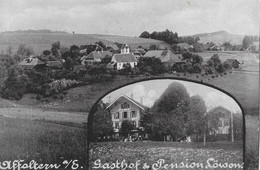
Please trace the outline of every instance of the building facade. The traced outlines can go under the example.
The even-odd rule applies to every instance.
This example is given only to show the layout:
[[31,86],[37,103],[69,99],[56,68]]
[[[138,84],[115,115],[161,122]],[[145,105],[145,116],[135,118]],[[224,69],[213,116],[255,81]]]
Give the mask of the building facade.
[[141,129],[140,123],[140,119],[145,110],[145,106],[144,106],[136,101],[127,96],[123,95],[121,95],[111,103],[109,105],[107,108],[110,112],[111,113],[111,117],[113,124],[114,132],[117,133],[118,133],[123,121],[126,120],[131,121],[132,123],[136,128],[137,129]]

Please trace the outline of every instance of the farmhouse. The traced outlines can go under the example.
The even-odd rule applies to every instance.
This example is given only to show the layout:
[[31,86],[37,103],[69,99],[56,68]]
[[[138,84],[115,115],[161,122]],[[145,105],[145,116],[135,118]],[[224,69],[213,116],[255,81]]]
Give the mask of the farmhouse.
[[224,51],[224,49],[221,45],[217,44],[213,45],[211,48],[210,46],[210,50],[215,51]]
[[47,61],[46,64],[47,67],[53,69],[59,69],[63,68],[63,66],[60,61]]
[[142,55],[142,56],[146,54],[146,51],[142,48],[137,48],[134,53],[138,53]]
[[81,51],[80,49],[80,54],[84,54],[87,53],[88,54],[94,51],[103,51],[104,50],[100,45],[96,44],[90,44],[88,45],[83,45]]
[[259,52],[259,42],[253,42],[246,50],[248,51],[255,52]]
[[112,53],[108,51],[94,51],[92,52],[88,55],[87,56],[83,56],[81,59],[81,64],[84,65],[93,65],[95,63],[100,63],[102,59],[106,57],[106,56],[111,57],[112,57]]
[[192,47],[187,43],[178,43],[177,46],[182,50],[188,50]]
[[234,59],[228,59],[222,64],[227,64],[234,68],[239,68],[239,66],[240,62],[238,60]]
[[126,66],[124,65],[129,64],[131,68],[134,68],[137,64],[137,60],[135,56],[133,54],[129,53],[130,54],[114,54],[109,65],[114,65],[117,70],[121,70]]
[[219,120],[218,125],[218,129],[214,132],[217,134],[230,134],[230,130],[231,116],[231,112],[228,110],[222,107],[216,107],[216,109],[215,107],[213,111],[215,115],[216,113]]
[[42,61],[35,57],[30,56],[30,57],[25,59],[21,62],[18,64],[24,69],[33,69],[40,70],[44,68],[45,67],[45,63],[42,62]]
[[109,104],[107,108],[110,111],[112,119],[114,131],[116,133],[118,133],[122,123],[124,120],[128,120],[131,121],[136,128],[141,128],[140,125],[140,121],[139,123],[142,113],[143,115],[146,108],[146,107],[129,97],[125,95],[121,95]]
[[112,45],[106,45],[107,50],[113,53],[115,53],[119,52],[119,48],[114,44],[110,44]]
[[175,63],[180,62],[180,60],[177,55],[176,55],[170,50],[150,50],[152,51],[148,51],[143,57],[152,57],[159,58],[163,64],[164,63],[167,66],[171,66]]

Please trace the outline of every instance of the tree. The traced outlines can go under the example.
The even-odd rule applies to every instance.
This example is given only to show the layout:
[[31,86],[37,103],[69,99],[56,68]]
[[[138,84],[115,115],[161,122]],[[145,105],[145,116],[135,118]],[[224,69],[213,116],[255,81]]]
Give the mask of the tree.
[[149,73],[154,75],[164,73],[165,71],[165,67],[163,63],[162,63],[160,59],[153,57],[141,57],[138,62],[137,66],[143,74],[144,73]]
[[142,38],[150,38],[150,33],[148,31],[144,31],[139,37]]
[[243,43],[243,48],[246,49],[254,42],[259,41],[259,37],[255,36],[246,36],[243,38],[242,45]]
[[190,106],[188,114],[188,118],[186,126],[187,128],[187,134],[190,135],[195,135],[198,142],[198,137],[202,135],[204,133],[205,115],[207,110],[206,107],[205,102],[202,98],[201,96],[195,95],[197,96],[192,96],[190,99]]
[[43,53],[44,56],[49,56],[51,53],[52,52],[48,50],[44,50]]
[[110,136],[113,132],[113,125],[110,113],[109,112],[109,111],[103,108],[102,109],[102,104],[99,104],[98,108],[94,115],[93,123],[92,140],[96,141],[99,139],[97,138],[102,138],[108,136]]
[[13,52],[13,47],[12,46],[8,46],[6,50],[6,53],[11,56]]
[[135,128],[134,124],[130,121],[128,120],[124,120],[121,125],[120,132],[120,134],[124,137],[128,137],[128,136],[132,130],[136,129]]
[[51,51],[52,55],[56,57],[57,58],[61,57],[60,56],[60,42],[58,41],[54,43],[53,42],[51,49]]
[[97,44],[103,48],[103,50],[106,50],[106,45],[101,41],[99,41],[94,44]]
[[189,105],[189,98],[190,98],[186,88],[181,83],[175,82],[173,84],[172,82],[160,97],[155,103],[152,109],[156,110],[158,112],[164,112],[169,113],[173,110],[177,109],[178,108],[183,110],[183,111],[187,110],[187,109]]
[[24,56],[26,52],[26,48],[25,44],[20,44],[18,47],[17,54],[21,56],[21,57],[25,57]]
[[18,100],[22,98],[25,91],[26,91],[26,87],[28,82],[28,78],[26,75],[22,74],[19,68],[14,66],[11,66],[8,70],[8,76],[4,83],[4,85],[2,89],[2,92],[1,97],[12,100]]

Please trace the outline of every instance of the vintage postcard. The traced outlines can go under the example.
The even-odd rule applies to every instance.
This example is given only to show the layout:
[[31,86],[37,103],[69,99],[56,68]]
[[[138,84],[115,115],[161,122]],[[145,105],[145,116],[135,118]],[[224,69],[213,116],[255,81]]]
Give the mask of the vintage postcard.
[[0,0],[0,170],[139,170],[210,169],[214,170],[229,169],[259,169],[259,23],[260,0],[254,0],[86,0]]

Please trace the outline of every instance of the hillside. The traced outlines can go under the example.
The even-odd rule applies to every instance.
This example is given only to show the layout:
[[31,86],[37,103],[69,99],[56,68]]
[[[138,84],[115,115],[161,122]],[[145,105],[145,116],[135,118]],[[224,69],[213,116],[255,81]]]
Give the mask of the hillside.
[[242,44],[242,41],[244,37],[244,35],[234,35],[229,33],[225,31],[217,31],[219,32],[206,33],[193,35],[193,37],[199,37],[200,39],[200,41],[198,42],[205,44],[208,42],[212,42],[222,44],[225,42],[229,42],[234,45],[237,45]]
[[56,31],[54,32],[46,30],[38,31],[32,30],[27,31],[23,31],[7,32],[0,33],[0,51],[5,53],[8,46],[12,47],[13,54],[17,51],[19,44],[24,44],[29,47],[32,47],[36,55],[38,55],[44,50],[51,48],[51,44],[57,41],[60,41],[61,45],[67,47],[74,45],[93,44],[98,41],[101,41],[106,44],[111,44],[115,42],[122,43],[126,43],[130,45],[130,47],[135,48],[140,45],[146,47],[152,44],[163,44],[167,46],[167,44],[163,42],[156,40],[138,38],[134,37],[116,36],[112,35],[82,34],[72,34],[64,32]]

